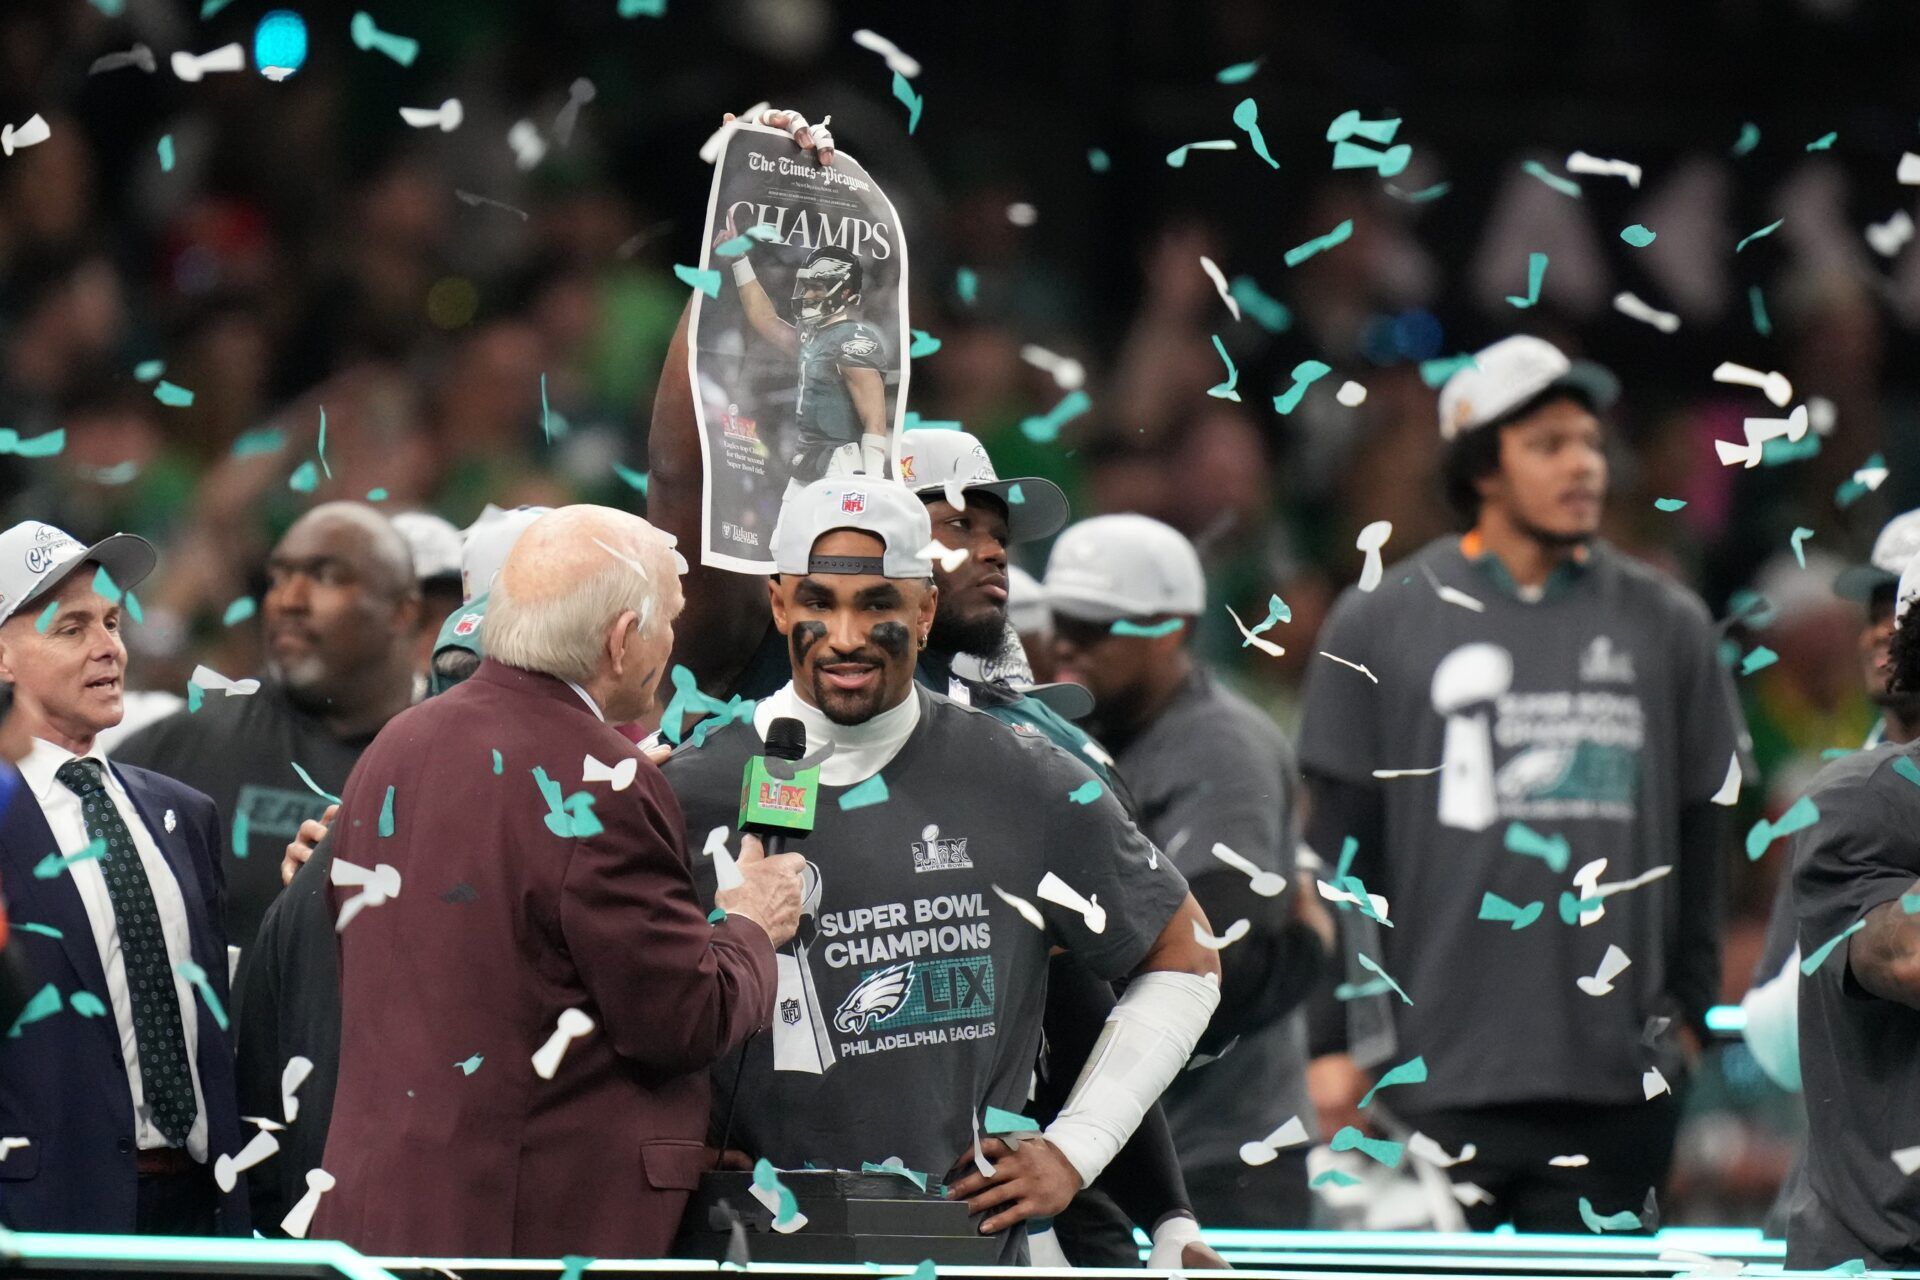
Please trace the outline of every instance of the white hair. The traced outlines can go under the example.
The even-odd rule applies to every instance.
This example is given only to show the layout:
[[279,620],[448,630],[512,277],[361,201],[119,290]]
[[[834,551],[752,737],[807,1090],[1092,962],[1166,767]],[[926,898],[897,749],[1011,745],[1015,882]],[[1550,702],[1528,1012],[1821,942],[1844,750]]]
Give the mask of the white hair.
[[495,575],[482,626],[481,649],[485,656],[516,667],[583,684],[596,673],[606,649],[608,631],[623,612],[630,610],[638,614],[638,629],[643,636],[669,625],[678,607],[667,607],[678,593],[662,544],[649,547],[643,539],[618,538],[631,549],[620,550],[597,537],[593,540],[609,554],[606,564],[587,573],[571,586],[524,602],[513,597],[507,572]]

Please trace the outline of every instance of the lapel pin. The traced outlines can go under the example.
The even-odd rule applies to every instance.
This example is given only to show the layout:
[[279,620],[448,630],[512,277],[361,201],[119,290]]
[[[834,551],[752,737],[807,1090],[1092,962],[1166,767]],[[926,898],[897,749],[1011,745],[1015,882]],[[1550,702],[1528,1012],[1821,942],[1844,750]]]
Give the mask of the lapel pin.
[[174,809],[169,809],[165,811],[163,819],[165,830],[170,833],[175,830],[177,823],[176,815]]

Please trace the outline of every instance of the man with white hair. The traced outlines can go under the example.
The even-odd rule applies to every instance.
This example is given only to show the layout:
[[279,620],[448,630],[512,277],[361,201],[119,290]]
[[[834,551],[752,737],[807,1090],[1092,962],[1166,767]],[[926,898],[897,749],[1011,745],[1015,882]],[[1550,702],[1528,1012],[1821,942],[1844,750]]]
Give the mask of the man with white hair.
[[792,936],[798,917],[801,857],[742,849],[742,884],[715,896],[722,913],[711,924],[692,891],[679,807],[660,774],[612,726],[647,713],[666,662],[681,598],[672,546],[643,519],[605,507],[558,508],[527,527],[494,580],[483,638],[488,656],[470,680],[395,717],[349,777],[334,825],[333,898],[341,934],[341,1066],[323,1168],[333,1181],[314,1229],[374,1253],[648,1257],[664,1253],[702,1168],[711,1063],[771,1021],[776,946]]

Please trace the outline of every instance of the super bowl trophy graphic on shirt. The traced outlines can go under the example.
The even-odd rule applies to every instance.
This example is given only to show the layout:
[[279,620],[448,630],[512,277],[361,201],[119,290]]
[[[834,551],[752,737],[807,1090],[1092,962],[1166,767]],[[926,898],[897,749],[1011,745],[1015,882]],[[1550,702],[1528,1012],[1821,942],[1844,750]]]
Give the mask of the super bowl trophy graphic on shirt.
[[1489,643],[1472,643],[1453,650],[1437,666],[1431,683],[1431,698],[1435,711],[1446,718],[1438,813],[1442,825],[1480,832],[1493,824],[1499,815],[1495,785],[1492,732],[1488,705],[1511,688],[1513,672],[1511,655],[1505,648]]

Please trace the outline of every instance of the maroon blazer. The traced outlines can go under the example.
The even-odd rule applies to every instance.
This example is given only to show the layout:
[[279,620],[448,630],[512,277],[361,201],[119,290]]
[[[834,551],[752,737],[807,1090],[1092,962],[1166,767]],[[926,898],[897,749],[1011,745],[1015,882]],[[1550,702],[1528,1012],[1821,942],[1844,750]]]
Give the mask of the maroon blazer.
[[[581,782],[584,756],[615,764],[634,750],[563,682],[487,660],[469,681],[394,718],[361,757],[347,783],[333,832],[335,864],[394,865],[403,881],[394,899],[359,911],[340,934],[342,1005],[339,1079],[323,1166],[338,1182],[322,1199],[312,1236],[339,1239],[373,1255],[661,1257],[704,1167],[712,1063],[771,1018],[776,983],[774,952],[763,930],[740,917],[710,926],[692,891],[680,808],[658,770],[642,759],[629,789]],[[567,795],[590,792],[603,833],[581,837],[550,831],[536,765]],[[572,1041],[552,1081],[537,1077],[530,1058],[573,1006],[590,1014],[596,1029]],[[335,910],[357,889],[332,887]],[[379,834],[390,795],[391,836]]]

